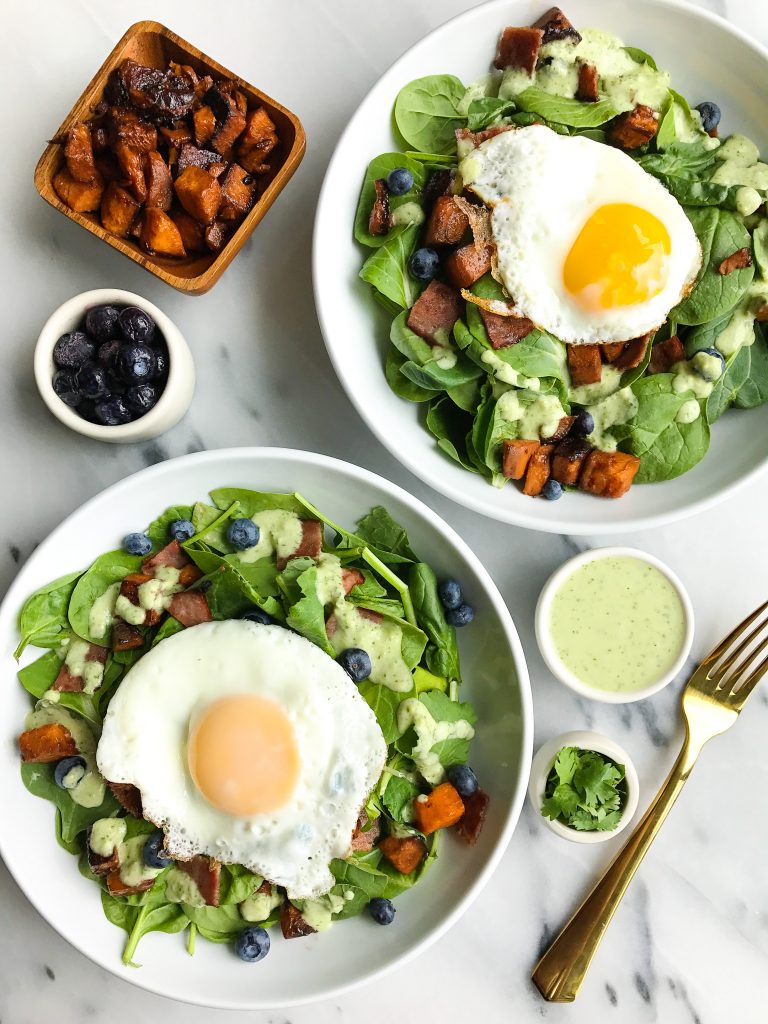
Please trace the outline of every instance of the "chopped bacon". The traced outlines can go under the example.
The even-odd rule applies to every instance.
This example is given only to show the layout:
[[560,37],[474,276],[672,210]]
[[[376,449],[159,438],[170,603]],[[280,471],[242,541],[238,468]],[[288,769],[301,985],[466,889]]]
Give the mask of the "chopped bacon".
[[[126,599],[137,608],[141,607],[140,603],[139,588],[144,584],[152,580],[153,576],[147,573],[130,573],[121,581],[119,596]],[[154,625],[160,620],[162,614],[160,610],[149,608],[143,610],[143,617],[140,624],[149,626]]]
[[489,795],[481,789],[477,789],[472,795],[463,798],[464,806],[464,814],[455,827],[458,836],[471,846],[476,843],[485,821],[490,800]]
[[306,922],[298,909],[291,902],[286,901],[281,909],[280,922],[281,930],[284,938],[289,939],[297,937],[301,937],[315,933],[316,929],[312,927]]
[[610,122],[607,128],[607,137],[609,142],[624,149],[635,149],[650,141],[658,133],[659,121],[657,113],[650,107],[645,105],[639,105],[632,110],[621,114]]
[[673,335],[668,339],[653,345],[648,370],[648,375],[667,372],[677,363],[686,358],[685,348],[677,335]]
[[384,179],[378,179],[374,181],[375,199],[369,216],[368,227],[369,235],[384,235],[388,233],[391,225],[389,199],[389,194]]
[[129,783],[116,783],[107,781],[107,784],[113,795],[124,809],[131,815],[137,818],[143,817],[142,803],[140,789]]
[[541,443],[536,440],[508,439],[503,441],[502,474],[509,479],[519,480],[524,478],[530,460]]
[[624,495],[629,489],[640,466],[640,459],[636,456],[620,452],[610,452],[594,450],[586,457],[579,482],[579,488],[595,495],[616,499]]
[[576,98],[582,101],[589,102],[595,102],[599,99],[598,82],[598,74],[596,66],[587,62],[583,62],[579,64]]
[[380,825],[378,819],[374,819],[369,826],[367,814],[363,808],[360,813],[354,830],[351,837],[351,850],[368,852],[372,850],[374,845],[380,834]]
[[524,317],[515,317],[503,316],[481,308],[481,316],[492,347],[496,350],[516,344],[532,332],[535,326],[532,321]]
[[355,568],[347,568],[342,569],[341,575],[342,577],[342,584],[345,594],[349,594],[353,588],[364,582],[365,578],[362,572]]
[[644,335],[626,342],[620,355],[614,360],[614,364],[617,369],[625,370],[637,368],[643,361],[646,355],[648,347],[652,338],[653,332],[649,332]]
[[132,886],[126,884],[121,877],[119,870],[110,872],[107,876],[107,889],[111,896],[124,896],[133,895],[150,889],[154,883],[155,879],[154,877],[147,878]]
[[168,609],[170,614],[185,626],[188,627],[211,621],[213,617],[205,595],[201,590],[177,593],[172,596]]
[[19,738],[19,745],[22,761],[26,763],[50,763],[67,757],[76,755],[78,751],[74,739],[68,729],[60,723],[49,723],[23,732]]
[[319,520],[307,519],[302,521],[302,538],[297,548],[287,558],[277,558],[277,567],[281,572],[290,560],[301,557],[308,557],[317,561],[322,553],[323,533],[323,523]]
[[494,65],[497,69],[504,70],[508,68],[521,68],[531,76],[535,69],[544,36],[543,29],[534,27],[508,27],[503,30],[499,39]]
[[197,886],[207,906],[219,906],[219,891],[221,866],[219,862],[203,855],[198,855],[187,861],[177,861],[176,866],[193,880]]
[[554,433],[546,438],[547,443],[552,443],[560,441],[566,438],[576,420],[577,416],[563,416],[560,420]]
[[733,253],[724,259],[718,266],[718,271],[721,276],[726,276],[739,269],[744,269],[752,265],[752,255],[749,247],[743,247]]
[[94,874],[105,875],[118,871],[120,863],[118,846],[114,847],[112,853],[106,857],[98,854],[87,844],[87,857],[89,868]]
[[[60,692],[79,692],[83,690],[84,681],[82,676],[72,674],[64,662],[51,688]],[[85,657],[85,662],[97,662],[105,665],[109,653],[107,648],[94,644],[90,644]]]
[[516,125],[495,125],[479,131],[473,132],[466,128],[456,129],[455,134],[458,143],[462,143],[467,147],[476,148],[486,141],[508,131],[516,130]]
[[552,7],[534,23],[534,27],[542,29],[543,33],[543,44],[570,37],[576,43],[580,42],[582,37],[559,7]]
[[602,374],[602,365],[599,344],[582,344],[580,345],[567,345],[567,354],[572,383],[574,387],[578,387],[599,382]]
[[613,342],[611,343],[602,343],[600,347],[603,359],[609,363],[613,363],[624,350],[625,344],[624,342]]
[[112,648],[114,652],[135,649],[144,645],[144,637],[140,630],[135,626],[118,619],[113,623],[111,636]]
[[461,298],[458,292],[439,281],[433,279],[417,300],[408,315],[407,325],[415,333],[431,344],[439,344],[446,341],[456,322],[461,316],[463,308]]
[[158,567],[172,567],[180,570],[189,565],[191,560],[177,540],[173,540],[159,551],[144,561],[141,568],[144,573],[152,574],[154,569]]

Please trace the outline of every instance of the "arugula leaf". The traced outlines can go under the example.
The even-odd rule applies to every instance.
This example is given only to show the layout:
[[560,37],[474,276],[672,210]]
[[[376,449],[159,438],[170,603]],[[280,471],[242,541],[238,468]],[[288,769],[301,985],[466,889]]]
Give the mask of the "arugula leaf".
[[385,153],[373,159],[367,168],[360,194],[354,224],[354,236],[357,241],[372,248],[377,248],[405,230],[406,225],[394,225],[385,235],[371,235],[368,230],[368,222],[375,198],[375,189],[374,182],[378,179],[385,179],[393,169],[403,167],[410,171],[414,180],[413,187],[407,193],[397,196],[389,194],[390,210],[395,210],[403,204],[420,200],[421,192],[426,180],[426,173],[423,164],[399,152],[397,153]]
[[409,83],[401,89],[397,96],[394,107],[394,118],[396,127],[403,139],[417,151],[430,154],[453,154],[456,149],[455,130],[466,124],[466,119],[460,112],[460,104],[466,92],[466,88],[459,79],[452,75],[442,74],[422,77]]
[[624,766],[594,751],[584,750],[571,746],[560,749],[548,776],[541,811],[542,815],[572,828],[583,831],[613,830],[620,821],[626,797],[626,788]]
[[407,310],[413,305],[421,289],[419,283],[411,277],[408,267],[410,258],[417,244],[420,228],[416,224],[408,227],[400,234],[387,240],[368,257],[358,275],[397,308]]
[[530,86],[514,98],[519,109],[540,116],[551,122],[573,127],[586,128],[596,128],[618,115],[619,111],[610,101],[605,99],[594,102],[586,102],[571,98],[564,98],[544,91],[534,86]]
[[64,634],[68,631],[67,611],[76,583],[81,576],[82,572],[75,572],[61,577],[39,589],[25,601],[20,611],[18,627],[21,638],[19,644],[14,653],[14,657],[18,660],[21,654],[28,644],[42,648],[58,646]]

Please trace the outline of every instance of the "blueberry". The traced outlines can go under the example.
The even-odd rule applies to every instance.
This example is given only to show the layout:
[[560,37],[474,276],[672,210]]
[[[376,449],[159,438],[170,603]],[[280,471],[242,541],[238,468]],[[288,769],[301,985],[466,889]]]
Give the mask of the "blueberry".
[[364,650],[357,648],[348,648],[341,652],[336,659],[340,665],[347,673],[354,682],[361,682],[370,676],[372,669],[372,663],[369,654]]
[[439,598],[442,604],[445,609],[457,609],[461,604],[463,599],[460,585],[455,579],[449,579],[440,583],[438,587]]
[[[721,378],[726,368],[726,360],[723,354],[715,347],[710,347],[697,351],[691,358],[691,364],[694,371],[705,380],[711,383]],[[719,363],[719,372],[713,373],[704,360],[697,358],[701,355],[716,358]]]
[[155,350],[155,368],[154,379],[166,378],[168,374],[169,365],[167,353],[162,349]]
[[168,532],[171,537],[178,542],[181,543],[191,538],[196,533],[195,528],[192,522],[186,519],[179,519],[174,521],[170,524]]
[[53,390],[64,403],[73,408],[78,406],[82,400],[83,396],[77,385],[75,374],[67,370],[59,370],[55,375],[52,382]]
[[415,251],[410,261],[410,272],[412,276],[418,280],[427,281],[431,281],[437,274],[439,267],[439,257],[436,251],[430,248],[421,248]]
[[594,418],[590,412],[585,408],[581,408],[575,411],[576,419],[571,428],[571,433],[575,436],[580,436],[585,437],[593,433],[595,426]]
[[63,368],[76,369],[93,359],[95,350],[94,344],[86,334],[80,331],[75,331],[62,335],[56,342],[53,351],[53,358],[56,365]]
[[454,764],[447,768],[446,774],[449,781],[462,797],[469,797],[477,791],[478,787],[478,781],[476,776],[472,769],[467,765],[461,764]]
[[398,196],[403,195],[410,191],[414,183],[414,178],[412,172],[406,168],[402,167],[398,167],[390,171],[386,179],[386,184],[388,192],[393,195]]
[[97,354],[97,362],[113,372],[117,362],[117,357],[121,348],[121,342],[115,339],[103,343],[99,346]]
[[[101,402],[97,402],[93,408],[93,414],[92,421],[107,426],[116,426],[131,422],[132,414],[123,397],[119,395],[114,395]],[[85,415],[80,407],[81,414]]]
[[558,481],[550,477],[544,485],[541,491],[541,497],[549,501],[557,500],[563,496],[563,487]]
[[375,922],[380,925],[388,925],[392,923],[395,916],[396,910],[391,900],[380,897],[376,897],[371,900],[368,905],[368,910],[370,915]]
[[134,306],[129,306],[121,310],[119,314],[119,326],[120,332],[125,339],[130,342],[145,344],[151,344],[155,334],[156,326],[154,320],[143,310]]
[[77,406],[78,415],[82,418],[89,422],[103,424],[96,412],[96,403],[85,399]]
[[235,940],[235,950],[240,959],[246,962],[253,963],[258,962],[266,957],[270,949],[270,938],[266,929],[257,925],[252,925],[239,932]]
[[251,519],[245,518],[241,518],[232,521],[228,526],[226,535],[229,543],[239,550],[244,550],[253,547],[259,542],[260,536],[260,529]]
[[138,384],[128,388],[125,397],[126,404],[133,413],[138,417],[142,416],[151,410],[155,405],[157,401],[157,393],[155,388],[150,384]]
[[271,617],[262,609],[255,605],[254,607],[245,612],[240,615],[240,619],[253,622],[262,625],[269,625],[272,621]]
[[474,609],[466,603],[462,603],[458,608],[452,609],[448,609],[445,616],[446,620],[451,626],[460,627],[467,625],[474,619]]
[[123,541],[123,548],[128,554],[135,555],[144,556],[149,554],[152,548],[152,542],[146,534],[138,532],[127,534]]
[[[54,780],[57,786],[63,789],[71,790],[82,778],[85,773],[86,765],[84,758],[77,756],[71,756],[61,760],[55,765],[54,772]],[[67,776],[74,769],[82,769],[82,771],[76,773],[75,781],[67,781]]]
[[116,338],[119,332],[118,323],[120,312],[115,306],[103,305],[94,307],[88,310],[85,320],[85,328],[89,335],[97,342],[106,342]]
[[149,835],[145,842],[143,850],[143,857],[144,863],[147,867],[163,869],[172,863],[172,858],[169,857],[163,847],[164,841],[164,832],[159,829]]
[[84,397],[95,400],[105,397],[109,394],[109,378],[105,368],[94,363],[86,363],[77,371],[76,378],[77,385]]
[[714,130],[719,125],[721,118],[721,112],[719,106],[715,103],[711,101],[706,101],[697,105],[695,109],[699,112],[701,119],[703,129],[708,132]]
[[156,366],[156,357],[154,351],[145,344],[137,343],[127,343],[122,345],[117,355],[116,368],[119,375],[129,384],[138,384],[147,382],[153,378]]

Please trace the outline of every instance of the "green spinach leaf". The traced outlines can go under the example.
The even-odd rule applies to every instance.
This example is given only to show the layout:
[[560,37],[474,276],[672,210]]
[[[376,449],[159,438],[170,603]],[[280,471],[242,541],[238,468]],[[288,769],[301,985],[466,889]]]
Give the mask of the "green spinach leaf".
[[410,258],[416,246],[420,230],[418,226],[409,226],[395,238],[389,239],[369,256],[361,268],[359,276],[368,283],[398,309],[409,309],[414,303],[421,289],[420,284],[411,277],[408,267]]
[[741,409],[749,409],[757,407],[768,402],[768,339],[766,335],[764,324],[756,323],[755,328],[755,340],[752,345],[741,350],[749,352],[749,375],[736,394],[734,402],[735,406]]
[[64,846],[72,852],[78,849],[77,837],[100,818],[113,816],[120,807],[108,788],[103,801],[98,807],[83,807],[75,802],[68,791],[60,788],[54,781],[54,764],[21,763],[21,777],[24,785],[30,793],[54,804],[60,817],[60,838]]
[[103,553],[78,580],[71,595],[68,610],[69,623],[73,631],[84,640],[104,645],[105,637],[94,637],[90,634],[89,621],[90,612],[94,603],[112,584],[123,580],[126,575],[139,571],[143,560],[141,556],[132,556],[121,550]]
[[609,121],[620,112],[609,100],[603,99],[596,102],[584,102],[576,99],[560,97],[531,85],[516,97],[516,103],[519,109],[537,115],[557,124],[580,128],[595,128]]
[[409,588],[419,623],[429,638],[430,644],[427,649],[426,657],[428,669],[436,675],[457,680],[461,679],[459,655],[455,629],[447,623],[443,607],[438,594],[438,582],[435,573],[427,563],[417,562],[411,567],[409,578]]
[[385,365],[385,377],[392,391],[399,397],[411,402],[418,403],[429,401],[434,397],[434,392],[420,387],[411,381],[401,373],[401,368],[407,360],[395,347],[390,346],[387,353]]
[[389,195],[390,210],[394,210],[408,202],[420,201],[421,193],[426,180],[426,173],[423,164],[399,152],[382,154],[371,161],[366,171],[358,203],[354,226],[354,236],[358,242],[375,249],[405,231],[406,225],[394,225],[385,235],[371,235],[368,230],[368,222],[375,198],[375,189],[374,182],[378,179],[385,179],[394,168],[404,167],[412,173],[414,180],[413,188],[401,196]]
[[459,79],[452,75],[443,74],[426,76],[412,81],[401,89],[396,98],[394,109],[394,118],[397,129],[406,142],[420,152],[432,154],[453,154],[456,148],[455,130],[466,125],[466,117],[460,113],[460,104],[467,90]]
[[67,610],[76,584],[82,573],[76,572],[61,577],[39,589],[24,602],[20,613],[18,626],[21,639],[14,653],[17,660],[28,644],[42,648],[58,646],[68,630]]
[[693,290],[669,315],[676,323],[695,326],[717,319],[732,310],[745,293],[754,275],[754,266],[736,270],[726,275],[720,275],[718,268],[722,261],[739,249],[750,246],[749,234],[741,222],[729,211],[711,207],[686,208],[686,213],[693,226],[702,247],[703,262]]

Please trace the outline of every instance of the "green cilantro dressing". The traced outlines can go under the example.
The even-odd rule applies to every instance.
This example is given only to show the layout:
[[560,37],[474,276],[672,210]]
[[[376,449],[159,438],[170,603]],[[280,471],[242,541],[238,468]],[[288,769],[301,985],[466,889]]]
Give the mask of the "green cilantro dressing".
[[322,552],[317,562],[316,590],[318,598],[324,607],[337,602],[344,596],[344,589],[342,578],[341,562],[337,556],[326,552]]
[[110,857],[125,839],[126,831],[126,821],[122,818],[103,818],[93,823],[89,837],[89,845],[95,854],[104,857]]
[[282,903],[282,898],[274,887],[271,887],[269,892],[256,892],[239,904],[240,914],[246,922],[258,923],[267,920],[272,912]]
[[334,614],[336,628],[329,640],[337,654],[348,648],[360,648],[368,653],[372,664],[371,681],[381,684],[396,692],[409,692],[413,686],[413,675],[402,657],[402,630],[398,624],[385,618],[380,623],[365,617],[358,608],[342,599],[335,605]]
[[65,660],[66,666],[72,676],[80,676],[83,680],[83,691],[92,695],[100,686],[103,680],[104,672],[104,664],[95,660],[88,660],[88,654],[90,650],[90,644],[86,641],[76,638],[68,645]]
[[114,608],[116,614],[132,625],[140,625],[144,623],[147,611],[161,613],[167,609],[174,594],[183,589],[179,583],[180,570],[171,566],[160,566],[155,569],[152,578],[138,587],[138,605],[133,604],[125,595],[118,595]]
[[561,583],[552,600],[549,625],[551,637],[560,660],[582,682],[601,690],[621,692],[643,689],[659,680],[672,668],[683,647],[686,629],[685,613],[680,597],[671,582],[654,566],[631,556],[608,556],[590,561],[578,568]]
[[471,724],[463,718],[453,721],[436,721],[423,703],[416,698],[408,698],[400,703],[397,710],[397,725],[400,732],[405,733],[412,725],[417,737],[417,742],[410,754],[425,781],[435,786],[445,778],[445,772],[438,753],[433,750],[436,744],[453,739],[471,739],[474,735],[474,730]]
[[557,430],[561,419],[566,413],[557,395],[547,394],[536,396],[533,402],[522,402],[517,391],[510,391],[501,396],[498,402],[499,412],[506,421],[518,423],[518,437],[525,439],[550,438]]
[[326,930],[331,926],[333,915],[339,913],[344,909],[345,897],[332,893],[328,893],[314,900],[296,901],[301,903],[301,914],[306,923],[316,931],[321,932]]
[[392,211],[392,222],[394,226],[398,226],[403,225],[408,226],[421,224],[425,219],[425,214],[420,204],[414,201],[410,201],[400,205]]
[[61,724],[69,731],[75,743],[78,753],[86,761],[86,770],[79,781],[68,791],[73,801],[82,807],[97,807],[104,801],[106,785],[98,770],[96,763],[96,740],[89,726],[85,720],[55,703],[40,701],[25,720],[25,729],[31,729],[50,724]]
[[496,352],[490,349],[485,349],[481,356],[481,361],[491,369],[495,378],[503,383],[537,392],[540,387],[540,378],[527,378],[520,373],[498,356]]
[[165,894],[169,902],[186,904],[195,907],[205,907],[205,900],[193,878],[174,864],[169,870],[166,877]]
[[116,602],[119,594],[120,582],[115,582],[98,598],[94,602],[89,613],[89,634],[98,640],[104,637],[113,624]]
[[259,527],[260,535],[258,543],[252,547],[236,553],[237,559],[242,562],[251,563],[276,554],[278,558],[288,558],[301,544],[303,533],[302,520],[293,512],[277,509],[256,513],[251,519]]

